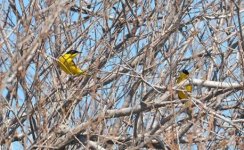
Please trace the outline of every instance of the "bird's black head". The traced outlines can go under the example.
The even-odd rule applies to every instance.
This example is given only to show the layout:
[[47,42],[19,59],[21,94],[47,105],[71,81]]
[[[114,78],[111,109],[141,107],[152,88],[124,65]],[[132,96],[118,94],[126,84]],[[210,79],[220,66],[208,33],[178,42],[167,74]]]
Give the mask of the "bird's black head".
[[74,54],[81,53],[75,50],[71,50],[65,53],[68,54]]
[[182,72],[187,75],[189,75],[189,74],[188,70],[184,69],[183,68]]

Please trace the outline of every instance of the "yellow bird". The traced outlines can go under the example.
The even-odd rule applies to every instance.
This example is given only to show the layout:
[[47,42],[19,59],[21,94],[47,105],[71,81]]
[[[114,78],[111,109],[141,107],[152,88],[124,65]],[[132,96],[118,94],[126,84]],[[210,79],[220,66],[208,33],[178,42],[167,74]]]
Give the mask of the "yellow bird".
[[[191,96],[187,93],[190,92],[188,93],[192,92],[192,85],[190,84],[188,84],[184,86],[184,90],[180,90],[178,91],[178,95],[179,99],[189,99],[190,97]],[[189,78],[189,73],[188,71],[184,69],[184,70],[181,71],[176,81],[177,83],[178,84],[183,81]],[[192,104],[191,100],[188,101],[184,103],[184,104],[186,108],[188,108],[187,112],[191,118],[191,111],[192,113],[191,108]]]
[[62,55],[58,58],[58,64],[61,69],[66,73],[72,75],[86,75],[86,72],[77,67],[78,66],[74,63],[73,59],[77,56],[78,53],[82,53],[75,50],[71,50],[67,52]]
[[[189,98],[189,94],[188,96],[187,92],[191,92],[192,90],[192,85],[189,84],[185,85],[184,89],[185,87],[185,90],[183,91],[178,91],[178,95],[179,99],[187,99]],[[178,84],[184,80],[185,80],[189,77],[189,73],[188,71],[184,69],[184,70],[181,71],[178,78],[177,79],[177,84]]]

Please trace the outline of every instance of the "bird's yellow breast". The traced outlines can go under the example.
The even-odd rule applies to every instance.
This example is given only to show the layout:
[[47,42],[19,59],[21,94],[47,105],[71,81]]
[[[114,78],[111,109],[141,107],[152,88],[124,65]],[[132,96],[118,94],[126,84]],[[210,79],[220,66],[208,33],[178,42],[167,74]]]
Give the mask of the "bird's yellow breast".
[[[185,84],[184,90],[180,91],[178,91],[178,95],[179,99],[188,99],[189,97],[187,93],[187,92],[191,92],[192,90],[192,85],[188,84],[186,86]],[[182,72],[178,75],[180,76],[178,77],[176,82],[179,83],[188,78],[190,76]]]
[[79,75],[84,73],[84,71],[80,70],[75,64],[73,60],[74,57],[76,57],[71,54],[65,54],[61,56],[58,59],[58,64],[61,69],[68,74],[75,75]]

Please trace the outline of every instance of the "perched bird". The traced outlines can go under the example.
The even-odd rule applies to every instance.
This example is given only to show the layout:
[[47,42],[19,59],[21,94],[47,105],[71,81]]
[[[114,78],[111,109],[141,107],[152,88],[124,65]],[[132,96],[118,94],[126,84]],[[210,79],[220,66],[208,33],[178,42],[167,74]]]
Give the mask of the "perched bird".
[[67,52],[62,55],[58,58],[58,64],[61,69],[66,73],[72,75],[86,75],[86,72],[77,67],[78,66],[74,63],[73,59],[77,56],[78,53],[82,53],[75,50],[71,50]]
[[[178,95],[179,99],[189,99],[190,97],[191,96],[187,93],[190,92],[188,93],[192,92],[192,85],[190,84],[188,84],[184,86],[184,90],[180,90],[178,91]],[[176,81],[177,83],[178,84],[183,81],[187,79],[188,79],[189,75],[189,72],[188,71],[184,69],[184,70],[181,71]],[[187,112],[190,117],[191,117],[191,111],[192,113],[191,109],[192,103],[190,100],[184,103],[184,104],[187,109]]]
[[[183,91],[179,91],[178,94],[179,99],[188,99],[189,95],[188,96],[187,92],[191,92],[192,90],[192,85],[188,84],[187,85],[186,84],[184,88],[186,89]],[[178,78],[177,79],[177,84],[178,84],[184,80],[185,80],[189,77],[189,73],[188,71],[184,69],[184,70],[181,71]]]

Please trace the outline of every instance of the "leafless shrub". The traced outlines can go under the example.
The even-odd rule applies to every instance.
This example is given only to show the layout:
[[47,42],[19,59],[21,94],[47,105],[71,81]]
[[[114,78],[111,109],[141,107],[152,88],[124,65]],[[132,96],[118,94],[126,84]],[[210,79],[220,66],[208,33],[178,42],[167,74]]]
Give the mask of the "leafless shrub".
[[[96,0],[86,1],[43,1],[35,0],[30,2],[9,0],[2,0],[0,6],[0,45],[1,49],[0,54],[1,99],[0,104],[0,140],[2,148],[17,147],[28,149],[76,149],[80,148],[103,149],[138,149],[142,148],[173,149],[186,149],[190,148],[207,149],[239,148],[243,147],[243,84],[244,62],[242,26],[243,2],[239,0],[211,1],[174,0],[150,1],[128,0],[100,1]],[[76,49],[83,52],[76,61],[80,68],[88,71],[93,76],[70,76],[61,71],[57,66],[57,57],[69,49]],[[177,91],[182,87],[175,82],[178,72],[184,68],[190,70],[190,78],[187,82],[194,85],[194,89],[189,100],[194,104],[192,115],[187,115],[186,109],[177,95]]]

